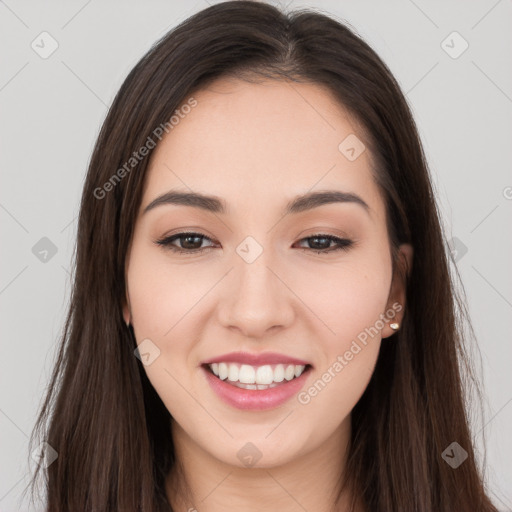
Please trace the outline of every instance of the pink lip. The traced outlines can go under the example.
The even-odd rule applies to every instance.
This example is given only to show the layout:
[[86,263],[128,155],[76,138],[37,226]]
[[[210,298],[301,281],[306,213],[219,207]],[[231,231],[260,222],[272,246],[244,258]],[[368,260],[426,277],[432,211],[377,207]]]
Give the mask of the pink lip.
[[297,378],[275,387],[262,390],[254,390],[238,388],[221,380],[211,372],[204,365],[200,368],[204,373],[209,384],[213,390],[223,401],[232,406],[244,410],[266,410],[274,408],[284,403],[297,394],[304,385],[310,374],[310,368],[308,368]]
[[311,364],[306,361],[291,357],[282,354],[270,352],[255,354],[239,351],[241,352],[234,352],[222,355],[202,362],[201,365],[224,362],[230,362],[250,365],[255,366],[260,366],[268,364],[281,364],[306,365]]

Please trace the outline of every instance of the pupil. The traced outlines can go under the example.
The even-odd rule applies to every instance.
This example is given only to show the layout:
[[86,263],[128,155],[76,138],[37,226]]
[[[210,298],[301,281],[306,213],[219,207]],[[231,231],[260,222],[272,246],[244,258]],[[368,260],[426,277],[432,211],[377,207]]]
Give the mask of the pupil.
[[[184,237],[185,243],[185,248],[195,248],[193,247],[189,247],[187,246],[189,242],[190,239],[195,239],[197,240],[201,238],[196,236],[190,235]],[[193,244],[195,243],[191,242],[192,245],[195,245]]]
[[[313,246],[313,248],[320,249],[325,247],[326,240],[328,245],[329,241],[327,238],[322,238],[316,237],[312,239],[312,243],[309,244]],[[319,244],[315,241],[319,241],[317,240],[323,241],[323,245],[321,241]]]

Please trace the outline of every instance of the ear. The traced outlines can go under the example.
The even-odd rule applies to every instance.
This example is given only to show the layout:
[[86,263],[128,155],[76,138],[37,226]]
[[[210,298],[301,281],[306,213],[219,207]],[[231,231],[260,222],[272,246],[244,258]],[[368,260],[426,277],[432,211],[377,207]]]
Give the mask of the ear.
[[394,317],[390,317],[386,324],[382,330],[382,338],[387,338],[396,332],[389,324],[396,323],[401,324],[404,316],[406,304],[406,291],[407,277],[412,269],[413,259],[413,247],[409,244],[401,244],[398,250],[398,261],[393,276],[386,310],[396,311]]
[[129,322],[131,323],[131,307],[129,299],[128,281],[126,278],[126,273],[125,276],[125,295],[122,300],[122,307],[123,317],[125,324]]
[[131,311],[131,307],[129,298],[128,275],[128,271],[131,252],[129,248],[125,262],[125,270],[124,274],[125,284],[125,295],[122,300],[122,310],[123,318],[126,325],[129,321],[131,324],[131,317],[132,319]]
[[125,323],[131,322],[131,318],[130,307],[128,297],[128,292],[123,300],[122,307],[123,314],[123,318]]

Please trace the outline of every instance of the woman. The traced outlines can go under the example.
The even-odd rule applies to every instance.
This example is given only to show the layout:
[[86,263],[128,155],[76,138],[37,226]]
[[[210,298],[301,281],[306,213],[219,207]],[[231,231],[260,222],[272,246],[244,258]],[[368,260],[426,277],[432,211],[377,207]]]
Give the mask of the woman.
[[266,3],[239,1],[216,4],[191,17],[159,41],[128,75],[106,117],[89,166],[80,208],[74,290],[57,363],[35,430],[59,456],[47,466],[47,507],[52,511],[256,510],[375,511],[494,511],[477,468],[465,411],[459,361],[463,362],[462,337],[439,218],[422,147],[409,108],[390,71],[366,43],[339,22],[308,10],[285,15]]

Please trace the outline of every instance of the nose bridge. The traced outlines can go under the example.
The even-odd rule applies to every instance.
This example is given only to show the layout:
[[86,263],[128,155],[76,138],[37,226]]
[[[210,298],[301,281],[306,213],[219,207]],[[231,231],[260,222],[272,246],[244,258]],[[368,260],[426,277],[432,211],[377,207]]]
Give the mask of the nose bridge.
[[253,254],[256,249],[251,246],[247,251],[247,243],[242,243],[237,249],[237,256],[234,263],[234,273],[236,281],[236,287],[238,298],[246,300],[250,298],[260,300],[266,296],[271,298],[273,285],[272,281],[276,279],[274,273],[270,271],[273,263],[272,249],[266,248],[252,260]]
[[276,326],[284,326],[290,322],[292,314],[292,308],[287,295],[287,288],[278,277],[279,273],[274,251],[269,247],[264,247],[252,237],[247,237],[237,247],[233,256],[233,270],[230,274],[229,285],[229,292],[227,299],[223,301],[221,319],[224,326],[234,326],[238,328],[247,336],[259,337],[267,330]]

